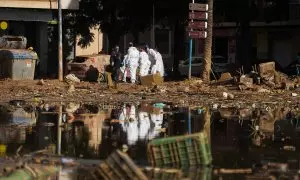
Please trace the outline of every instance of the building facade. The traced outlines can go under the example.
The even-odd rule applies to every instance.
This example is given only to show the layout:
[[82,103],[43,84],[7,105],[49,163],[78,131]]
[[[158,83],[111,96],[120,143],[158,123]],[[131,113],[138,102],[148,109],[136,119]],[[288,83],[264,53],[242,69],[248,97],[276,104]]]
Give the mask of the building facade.
[[[25,36],[27,39],[27,46],[33,47],[37,52],[39,56],[40,62],[40,73],[45,74],[47,73],[49,69],[48,65],[50,60],[49,57],[49,38],[48,30],[49,26],[48,23],[53,20],[56,15],[58,5],[56,0],[1,0],[0,7],[0,21],[4,21],[8,23],[8,28],[5,30],[0,30],[0,35],[8,35]],[[67,10],[75,10],[79,8],[79,0],[62,0],[62,9]]]

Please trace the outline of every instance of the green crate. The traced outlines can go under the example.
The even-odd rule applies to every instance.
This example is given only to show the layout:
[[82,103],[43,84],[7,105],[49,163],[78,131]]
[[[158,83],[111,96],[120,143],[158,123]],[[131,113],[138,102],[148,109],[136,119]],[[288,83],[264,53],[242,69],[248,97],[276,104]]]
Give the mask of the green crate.
[[164,138],[152,140],[148,145],[148,158],[152,166],[159,167],[191,167],[201,165],[211,165],[212,160],[211,150],[206,134],[202,132],[196,134]]

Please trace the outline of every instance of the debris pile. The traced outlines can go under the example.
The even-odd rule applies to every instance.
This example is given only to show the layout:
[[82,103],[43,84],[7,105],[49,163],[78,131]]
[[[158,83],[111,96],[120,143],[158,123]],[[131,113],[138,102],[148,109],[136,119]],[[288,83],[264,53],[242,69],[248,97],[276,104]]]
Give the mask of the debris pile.
[[293,80],[291,79],[285,74],[281,72],[275,70],[275,62],[266,62],[268,63],[263,63],[259,64],[258,68],[254,66],[252,71],[251,72],[247,74],[243,74],[243,72],[239,71],[239,76],[231,77],[231,73],[223,73],[218,81],[218,83],[230,83],[234,82],[238,87],[241,91],[248,90],[253,90],[262,93],[267,93],[271,92],[270,90],[276,89],[293,90],[297,87],[299,86],[299,79],[297,78]]

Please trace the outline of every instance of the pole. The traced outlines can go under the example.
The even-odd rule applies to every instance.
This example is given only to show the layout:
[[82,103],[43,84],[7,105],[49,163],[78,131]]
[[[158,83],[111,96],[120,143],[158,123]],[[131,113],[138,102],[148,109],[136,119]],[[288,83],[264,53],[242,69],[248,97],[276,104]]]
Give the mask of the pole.
[[[192,64],[192,61],[193,49],[192,50],[193,46],[193,40],[194,39],[190,38],[189,49],[190,47],[189,52],[189,72],[188,79],[191,79],[191,70],[192,66],[191,68]],[[195,3],[195,0],[193,0],[192,3]],[[191,22],[193,22],[193,19],[191,19]],[[192,32],[192,29],[191,30]]]
[[188,130],[190,135],[192,133],[191,126],[191,110],[189,106],[188,109]]
[[58,0],[58,37],[59,35],[58,44],[58,62],[59,60],[58,64],[59,68],[58,66],[58,76],[60,81],[63,81],[63,55],[62,38],[62,13],[61,4],[61,0]]
[[189,74],[188,78],[191,79],[191,71],[192,57],[193,49],[192,51],[193,45],[193,41],[194,40],[190,39],[189,48]]
[[62,112],[63,108],[61,104],[59,107],[58,117],[57,128],[57,154],[60,155],[61,155],[61,147],[62,131]]

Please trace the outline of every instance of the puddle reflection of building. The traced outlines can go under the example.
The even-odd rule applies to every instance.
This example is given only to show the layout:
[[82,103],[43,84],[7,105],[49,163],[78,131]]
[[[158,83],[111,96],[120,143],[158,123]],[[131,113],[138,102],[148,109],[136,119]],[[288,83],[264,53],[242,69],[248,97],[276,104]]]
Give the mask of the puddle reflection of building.
[[1,113],[0,134],[0,144],[11,144],[9,143],[20,144],[25,143],[26,139],[26,130],[28,129],[32,129],[32,126],[34,126],[36,122],[36,117],[34,111],[26,111],[22,108],[18,108],[13,111],[14,112],[8,113]]
[[[269,107],[265,108],[221,108],[213,113],[212,134],[212,149],[215,154],[214,158],[216,163],[227,163],[236,158],[236,162],[243,163],[250,161],[249,157],[251,157],[253,161],[258,160],[265,154],[272,154],[272,156],[283,156],[284,152],[279,150],[285,145],[290,145],[295,146],[297,143],[294,123],[291,117],[289,108],[275,107],[272,108]],[[226,154],[230,155],[235,154],[232,159],[226,159]]]
[[[197,110],[189,110],[189,108],[185,107],[181,107],[173,110],[175,111],[170,115],[167,116],[168,130],[167,132],[169,136],[180,135],[182,135],[190,133],[195,133],[200,132],[204,130],[204,114],[203,112],[199,113],[198,112]],[[190,114],[190,122],[189,119],[189,112]]]
[[57,114],[53,112],[51,113],[42,111],[38,111],[38,115],[37,124],[35,128],[34,135],[35,139],[35,143],[34,144],[35,150],[38,150],[47,148],[49,145],[54,144],[57,140],[57,128],[55,125],[57,124],[58,114]]
[[[99,151],[99,147],[102,142],[102,135],[103,123],[105,119],[110,118],[111,112],[111,110],[101,111],[99,108],[97,113],[93,114],[87,113],[89,114],[84,114],[84,110],[80,110],[81,114],[76,114],[75,112],[80,108],[77,106],[75,106],[79,108],[70,108],[66,109],[66,110],[68,114],[67,116],[68,122],[72,124],[72,130],[73,138],[72,138],[79,146],[75,147],[76,148],[80,148],[79,145],[87,143],[87,147],[81,147],[81,151],[92,152],[92,154],[97,155]],[[72,151],[77,151],[80,149],[75,149]]]

